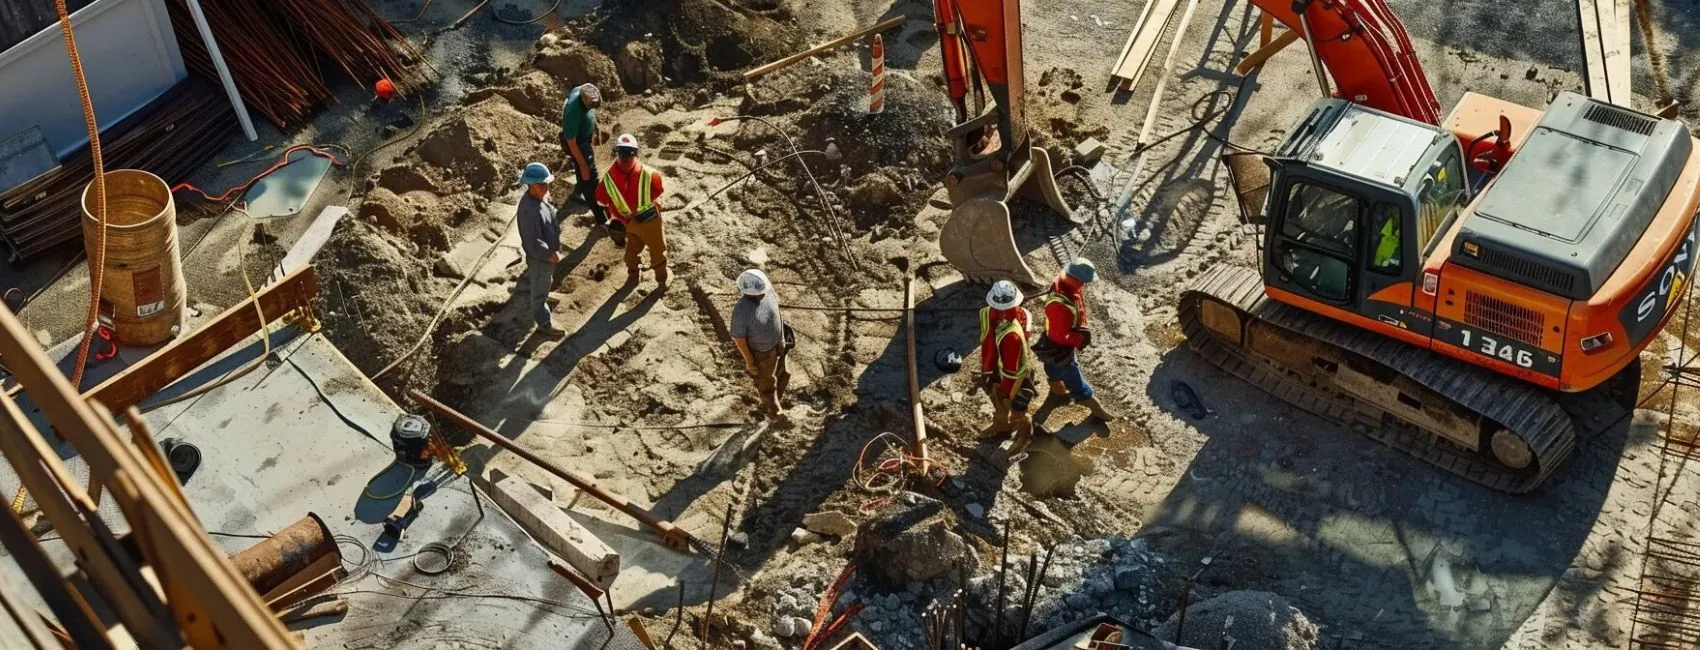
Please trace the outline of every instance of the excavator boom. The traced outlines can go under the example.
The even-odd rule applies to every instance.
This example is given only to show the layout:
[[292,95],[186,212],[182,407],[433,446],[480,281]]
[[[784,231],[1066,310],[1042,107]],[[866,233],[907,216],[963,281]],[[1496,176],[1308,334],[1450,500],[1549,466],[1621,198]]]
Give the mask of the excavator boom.
[[1325,69],[1333,80],[1337,97],[1432,125],[1440,122],[1440,106],[1417,58],[1405,28],[1383,0],[1252,0],[1252,4],[1277,21],[1302,34],[1312,50],[1314,63]]

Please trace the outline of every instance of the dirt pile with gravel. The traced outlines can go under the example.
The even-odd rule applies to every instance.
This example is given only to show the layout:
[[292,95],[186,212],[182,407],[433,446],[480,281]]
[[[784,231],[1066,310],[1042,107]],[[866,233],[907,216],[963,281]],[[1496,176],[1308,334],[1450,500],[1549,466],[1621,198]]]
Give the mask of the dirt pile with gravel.
[[594,43],[604,52],[617,52],[632,42],[651,43],[658,47],[662,74],[680,84],[714,79],[732,82],[743,69],[782,57],[805,46],[799,38],[789,6],[779,0],[608,0],[602,4],[598,20],[590,29]]
[[1232,591],[1210,599],[1194,603],[1187,608],[1185,629],[1179,628],[1181,612],[1177,611],[1169,620],[1152,631],[1155,636],[1167,640],[1175,640],[1177,629],[1181,631],[1181,645],[1199,648],[1217,647],[1225,639],[1229,647],[1245,650],[1314,650],[1318,645],[1318,628],[1284,598],[1273,593],[1250,591]]

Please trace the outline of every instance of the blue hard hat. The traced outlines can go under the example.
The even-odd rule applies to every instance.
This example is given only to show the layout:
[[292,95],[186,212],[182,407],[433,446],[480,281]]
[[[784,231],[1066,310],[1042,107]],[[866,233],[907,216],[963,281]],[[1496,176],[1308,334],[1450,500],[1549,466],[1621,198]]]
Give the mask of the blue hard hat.
[[1076,279],[1083,283],[1090,283],[1094,281],[1096,273],[1095,267],[1091,261],[1081,256],[1068,265],[1065,271],[1067,275]]
[[554,178],[548,169],[543,163],[537,162],[532,162],[527,164],[519,178],[520,184],[525,185],[541,184],[552,182]]

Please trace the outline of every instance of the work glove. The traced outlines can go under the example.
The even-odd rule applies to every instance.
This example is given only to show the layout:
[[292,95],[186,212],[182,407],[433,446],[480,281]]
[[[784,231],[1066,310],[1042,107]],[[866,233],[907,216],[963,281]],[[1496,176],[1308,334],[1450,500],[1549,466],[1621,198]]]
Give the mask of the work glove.
[[751,360],[746,360],[745,365],[745,369],[748,374],[753,377],[757,374],[757,367],[755,363]]
[[1075,327],[1073,331],[1081,337],[1081,342],[1079,348],[1083,349],[1091,345],[1092,341],[1092,331],[1087,327]]

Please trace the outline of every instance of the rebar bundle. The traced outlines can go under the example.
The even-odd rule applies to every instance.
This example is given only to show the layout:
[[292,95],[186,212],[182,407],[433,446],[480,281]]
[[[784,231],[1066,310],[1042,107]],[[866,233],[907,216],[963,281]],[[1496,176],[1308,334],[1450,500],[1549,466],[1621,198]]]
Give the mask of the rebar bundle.
[[[186,79],[134,114],[107,129],[102,136],[102,147],[107,169],[140,169],[156,174],[171,184],[183,180],[195,169],[215,154],[236,128],[236,119],[222,93],[200,79]],[[94,173],[87,147],[64,158],[58,168],[0,195],[0,239],[8,246],[12,260],[23,259],[82,236],[80,196]]]
[[[243,100],[284,130],[305,122],[320,108],[335,99],[322,72],[326,66],[333,66],[355,82],[368,86],[385,77],[405,90],[422,82],[415,65],[424,60],[407,39],[362,2],[343,0],[201,0],[200,4]],[[186,64],[203,77],[216,80],[218,76],[184,0],[172,0],[168,7]]]

